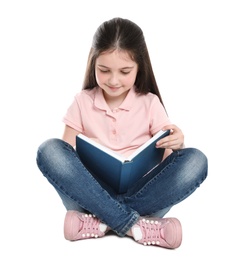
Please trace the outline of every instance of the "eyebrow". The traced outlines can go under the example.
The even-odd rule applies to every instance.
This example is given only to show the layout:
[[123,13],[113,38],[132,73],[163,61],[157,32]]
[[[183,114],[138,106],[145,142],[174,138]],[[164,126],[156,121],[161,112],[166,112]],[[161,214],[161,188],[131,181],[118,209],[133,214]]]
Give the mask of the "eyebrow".
[[[96,66],[100,67],[104,67],[103,68],[109,69],[109,67],[99,64]],[[124,67],[119,69],[131,69],[135,67],[133,66],[129,67]]]

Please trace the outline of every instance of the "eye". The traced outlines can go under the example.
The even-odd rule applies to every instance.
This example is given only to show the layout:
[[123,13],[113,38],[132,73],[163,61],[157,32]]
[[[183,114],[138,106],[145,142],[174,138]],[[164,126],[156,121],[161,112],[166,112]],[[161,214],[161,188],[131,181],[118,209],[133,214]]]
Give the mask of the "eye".
[[125,75],[130,73],[130,71],[121,71],[121,73]]
[[105,70],[99,69],[101,73],[108,73],[109,71],[110,70]]

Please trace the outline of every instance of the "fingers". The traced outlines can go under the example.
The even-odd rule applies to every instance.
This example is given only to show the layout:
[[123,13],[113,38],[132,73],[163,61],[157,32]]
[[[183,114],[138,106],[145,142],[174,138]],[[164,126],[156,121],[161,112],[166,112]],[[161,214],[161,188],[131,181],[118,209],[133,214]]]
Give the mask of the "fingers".
[[165,137],[157,142],[156,145],[157,148],[163,148],[175,150],[181,149],[184,145],[184,136],[180,128],[179,128],[175,125],[171,124],[173,125],[168,125],[163,128],[163,130],[170,130],[170,135]]
[[168,136],[164,138],[157,142],[156,147],[159,148],[177,149],[178,145],[179,147],[179,142],[177,138],[171,135],[169,136]]

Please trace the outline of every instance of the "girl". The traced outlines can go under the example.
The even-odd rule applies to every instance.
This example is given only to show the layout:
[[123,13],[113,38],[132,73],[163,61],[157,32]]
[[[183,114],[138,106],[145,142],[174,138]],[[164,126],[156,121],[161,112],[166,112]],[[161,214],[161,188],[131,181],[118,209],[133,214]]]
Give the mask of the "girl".
[[[64,222],[64,235],[66,239],[72,241],[91,238],[103,237],[110,229],[119,236],[130,236],[139,243],[146,245],[154,245],[167,248],[176,248],[180,246],[182,239],[182,230],[180,222],[177,218],[162,218],[172,207],[182,201],[195,191],[207,176],[208,164],[206,156],[196,148],[184,148],[184,136],[181,130],[175,125],[171,123],[166,111],[156,82],[142,30],[134,23],[126,19],[115,18],[103,23],[97,30],[94,36],[88,59],[85,77],[82,90],[75,97],[64,117],[65,128],[62,139],[49,139],[39,146],[37,157],[37,164],[42,173],[53,186],[59,194],[67,211]],[[82,133],[121,154],[127,156],[161,130],[170,130],[171,134],[156,143],[157,148],[165,148],[164,158],[157,168],[139,180],[123,194],[117,194],[113,189],[94,177],[84,166],[78,156],[75,149],[76,135]]]

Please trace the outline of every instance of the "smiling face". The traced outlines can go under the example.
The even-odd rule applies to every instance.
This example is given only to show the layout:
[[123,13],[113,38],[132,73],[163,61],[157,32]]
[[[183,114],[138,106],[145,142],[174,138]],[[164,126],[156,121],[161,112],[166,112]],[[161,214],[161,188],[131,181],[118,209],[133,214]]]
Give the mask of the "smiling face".
[[114,50],[115,51],[102,53],[96,60],[95,70],[96,80],[99,87],[103,90],[104,96],[107,102],[107,103],[113,101],[118,101],[119,105],[123,101],[126,96],[128,92],[133,86],[135,82],[138,70],[138,64],[132,60],[128,53],[129,52],[124,51]]

